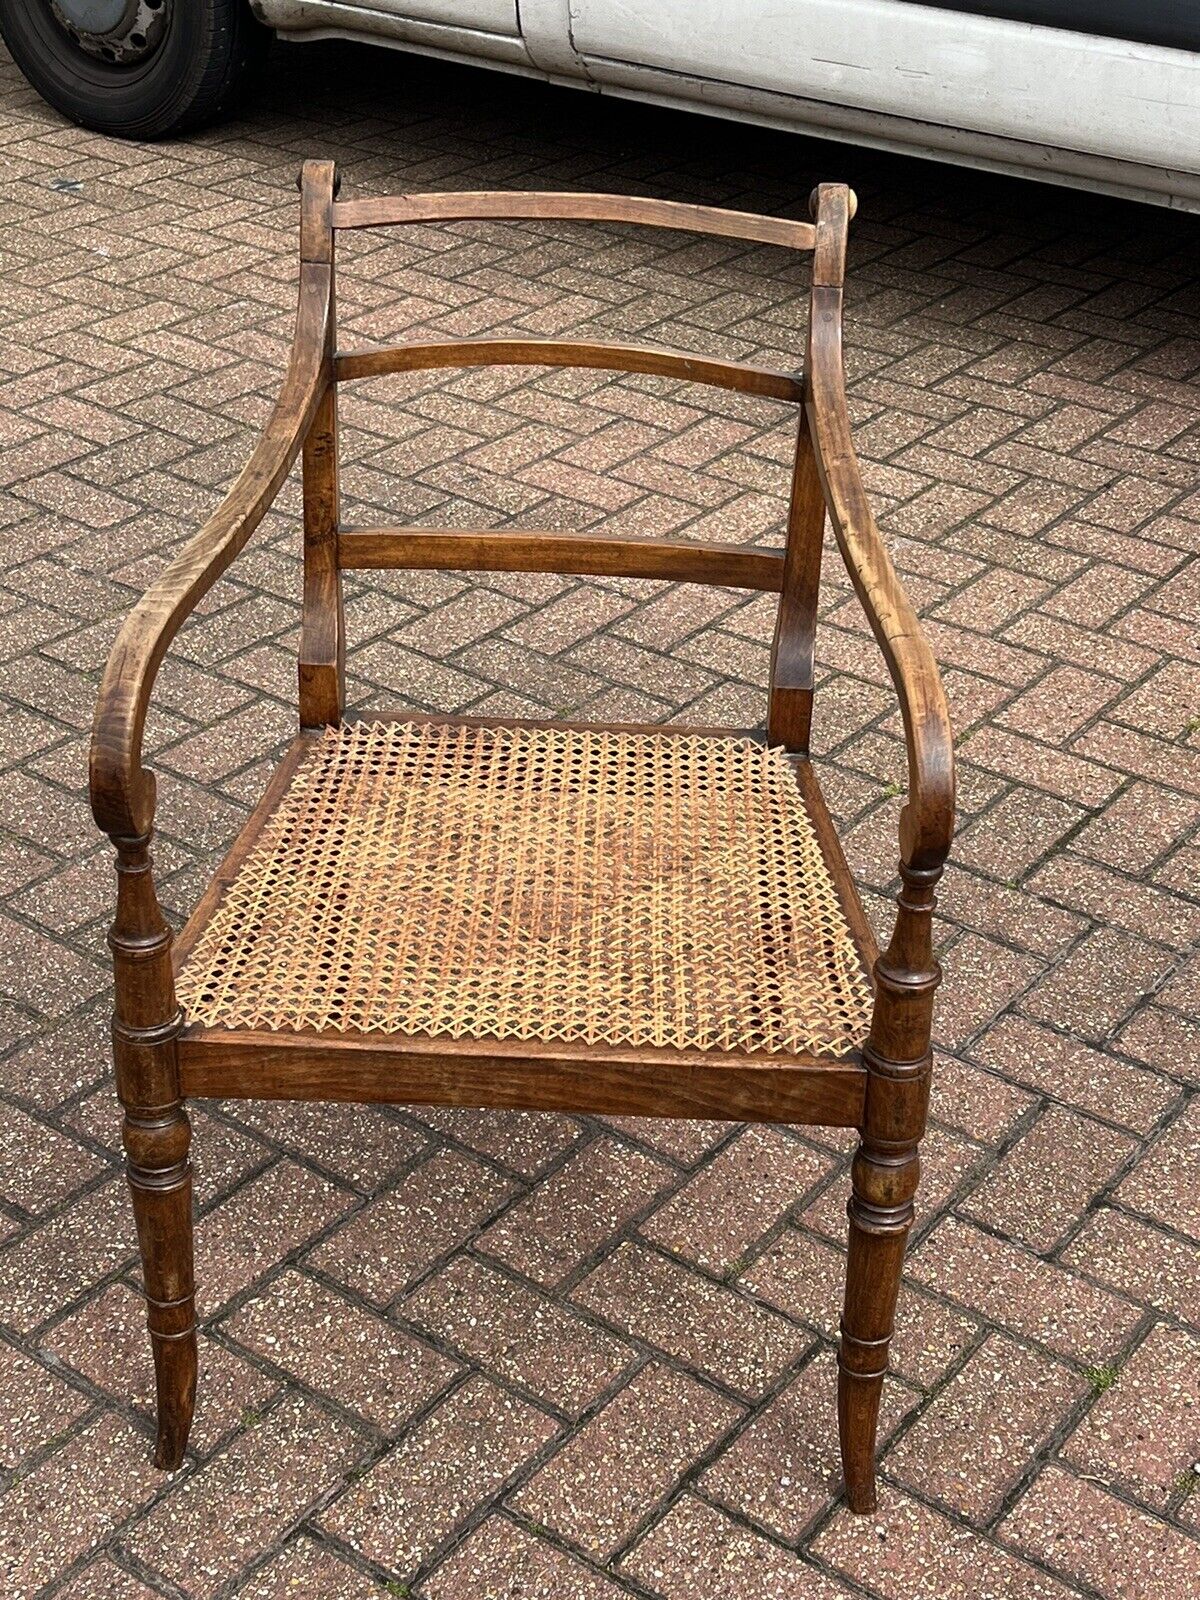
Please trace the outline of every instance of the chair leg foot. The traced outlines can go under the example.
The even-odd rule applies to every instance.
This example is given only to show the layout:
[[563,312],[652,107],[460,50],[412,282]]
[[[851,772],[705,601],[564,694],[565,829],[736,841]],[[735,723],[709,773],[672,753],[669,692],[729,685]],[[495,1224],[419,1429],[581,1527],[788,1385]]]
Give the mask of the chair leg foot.
[[875,1450],[878,1413],[883,1377],[867,1378],[840,1369],[838,1383],[839,1437],[846,1499],[850,1510],[856,1514],[870,1514],[876,1510]]
[[125,1139],[130,1158],[128,1173],[143,1268],[147,1319],[154,1360],[157,1402],[157,1439],[154,1464],[163,1470],[173,1470],[181,1464],[193,1416],[197,1374],[197,1344],[194,1318],[192,1192],[189,1156],[190,1128],[182,1106],[177,1103],[154,1116],[126,1110]]
[[151,1334],[154,1352],[157,1399],[157,1432],[154,1465],[162,1471],[175,1471],[182,1464],[194,1410],[197,1373],[197,1343],[194,1328],[179,1337],[166,1339]]

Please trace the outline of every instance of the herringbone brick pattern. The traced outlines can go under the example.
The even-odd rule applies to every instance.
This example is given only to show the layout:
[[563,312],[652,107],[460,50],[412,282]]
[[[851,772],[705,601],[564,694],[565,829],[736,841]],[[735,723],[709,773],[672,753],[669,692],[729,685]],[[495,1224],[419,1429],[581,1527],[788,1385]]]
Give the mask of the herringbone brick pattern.
[[[0,1207],[0,1588],[81,1600],[570,1597],[1177,1599],[1200,1586],[1200,1257],[1197,970],[1200,755],[1196,694],[1200,428],[1194,220],[596,100],[471,72],[323,45],[276,53],[265,92],[242,120],[175,146],[120,145],[63,125],[3,66],[0,647],[3,669]],[[849,1141],[813,1131],[419,1110],[231,1104],[196,1107],[203,1374],[192,1456],[169,1481],[148,1465],[150,1381],[106,1053],[108,864],[82,800],[85,746],[99,663],[131,598],[215,502],[268,408],[286,349],[293,297],[297,163],[333,154],[354,194],[433,186],[589,186],[801,214],[814,178],[844,175],[859,186],[849,337],[858,434],[888,538],[944,664],[962,747],[961,836],[946,883],[935,1112],[887,1408],[881,1513],[858,1523],[837,1504],[832,1387]],[[345,403],[347,517],[632,528],[733,540],[778,537],[789,437],[781,409],[646,379],[499,371],[381,381]],[[612,582],[421,575],[352,584],[353,698],[447,710],[755,724],[761,714],[772,606],[724,592]],[[340,305],[347,335],[600,332],[796,362],[805,284],[784,253],[610,228],[451,226],[348,244]],[[295,484],[244,557],[204,603],[165,668],[147,743],[161,776],[159,859],[173,913],[189,907],[292,727],[298,584]],[[879,917],[892,879],[902,750],[896,705],[836,556],[827,563],[817,718],[827,789]]]

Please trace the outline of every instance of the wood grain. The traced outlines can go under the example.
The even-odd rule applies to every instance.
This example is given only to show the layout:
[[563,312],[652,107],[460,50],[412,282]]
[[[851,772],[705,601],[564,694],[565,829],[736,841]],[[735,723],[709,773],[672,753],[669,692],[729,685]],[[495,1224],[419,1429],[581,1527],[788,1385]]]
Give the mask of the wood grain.
[[534,365],[587,368],[659,375],[795,403],[803,402],[803,383],[796,376],[746,363],[723,360],[663,347],[562,340],[526,339],[463,340],[418,342],[337,353],[334,372],[338,382],[408,371],[494,365]]
[[811,223],[719,208],[624,195],[565,191],[468,191],[449,193],[419,193],[339,202],[333,209],[334,229],[355,229],[404,224],[474,220],[528,220],[549,219],[638,224],[805,250],[813,249],[815,232]]
[[348,569],[424,569],[554,573],[601,576],[628,576],[726,585],[768,592],[780,592],[784,567],[782,551],[697,542],[670,542],[631,535],[566,534],[525,530],[430,529],[415,527],[343,529],[336,540],[338,565]]
[[322,391],[302,447],[303,482],[304,572],[301,636],[298,665],[300,723],[306,727],[338,724],[345,701],[345,617],[337,549],[337,533],[340,511],[337,392],[333,377],[336,316],[336,303],[333,279],[334,241],[331,219],[336,173],[332,163],[308,163],[302,176],[302,253],[327,262],[331,275],[322,351]]
[[[816,448],[816,461],[834,532],[849,574],[883,654],[898,693],[905,731],[909,770],[909,793],[901,824],[901,855],[911,867],[923,869],[944,864],[954,828],[954,767],[949,712],[937,668],[915,612],[898,579],[869,506],[851,436],[845,392],[842,346],[842,287],[840,282],[814,283],[810,326],[809,397],[805,407]],[[848,221],[848,192],[843,186],[826,185],[819,214],[817,259],[830,274],[844,257],[844,236]],[[842,239],[841,245],[821,246],[826,232]]]
[[856,1127],[861,1117],[866,1074],[857,1060],[748,1056],[736,1060],[719,1052],[623,1051],[598,1047],[547,1046],[528,1041],[481,1041],[342,1034],[335,1042],[329,1036],[200,1028],[192,1024],[180,1042],[181,1083],[190,1095],[501,1107],[596,1114],[712,1118]]

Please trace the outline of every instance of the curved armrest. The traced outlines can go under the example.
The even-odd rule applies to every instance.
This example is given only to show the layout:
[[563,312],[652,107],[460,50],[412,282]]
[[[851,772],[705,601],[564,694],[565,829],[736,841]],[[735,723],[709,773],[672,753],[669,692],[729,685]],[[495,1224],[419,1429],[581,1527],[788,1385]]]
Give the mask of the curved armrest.
[[96,707],[90,758],[90,791],[93,814],[100,829],[115,837],[139,837],[151,831],[155,791],[153,775],[141,768],[142,735],[152,687],[169,643],[200,598],[237,556],[271,504],[299,451],[331,372],[328,344],[331,309],[331,265],[305,262],[301,267],[298,309],[290,362],[276,406],[251,456],[220,507],[135,606],[125,622],[109,656]]
[[938,872],[949,852],[954,818],[954,764],[949,712],[936,664],[911,603],[899,582],[868,503],[850,433],[843,374],[841,287],[818,285],[812,291],[808,417],[828,509],[843,559],[885,658],[898,693],[905,730],[909,772],[909,799],[901,815],[900,846],[905,866],[919,872]]

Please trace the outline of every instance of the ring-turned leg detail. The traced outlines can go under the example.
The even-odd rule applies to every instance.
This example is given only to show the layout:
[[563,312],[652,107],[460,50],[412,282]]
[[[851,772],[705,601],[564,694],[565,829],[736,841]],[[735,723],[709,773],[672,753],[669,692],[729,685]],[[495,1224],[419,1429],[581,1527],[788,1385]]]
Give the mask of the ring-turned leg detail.
[[839,1360],[839,1431],[847,1501],[853,1511],[866,1514],[876,1509],[875,1456],[879,1408],[919,1171],[918,1145],[924,1130],[929,1091],[932,997],[941,973],[932,956],[930,922],[939,871],[919,872],[902,866],[903,888],[893,940],[875,967],[877,999],[870,1038],[862,1053],[868,1076],[860,1144],[852,1166],[852,1193],[849,1205],[849,1254]]
[[113,1030],[118,1092],[124,1108],[123,1139],[143,1271],[148,1323],[155,1365],[158,1425],[155,1465],[170,1470],[181,1465],[194,1410],[197,1364],[194,1302],[192,1196],[189,1123],[180,1098],[176,1044],[183,1020],[175,1001],[170,962],[171,933],[160,912],[153,888],[147,838],[117,839],[118,911],[110,938],[116,977],[116,1008]]

